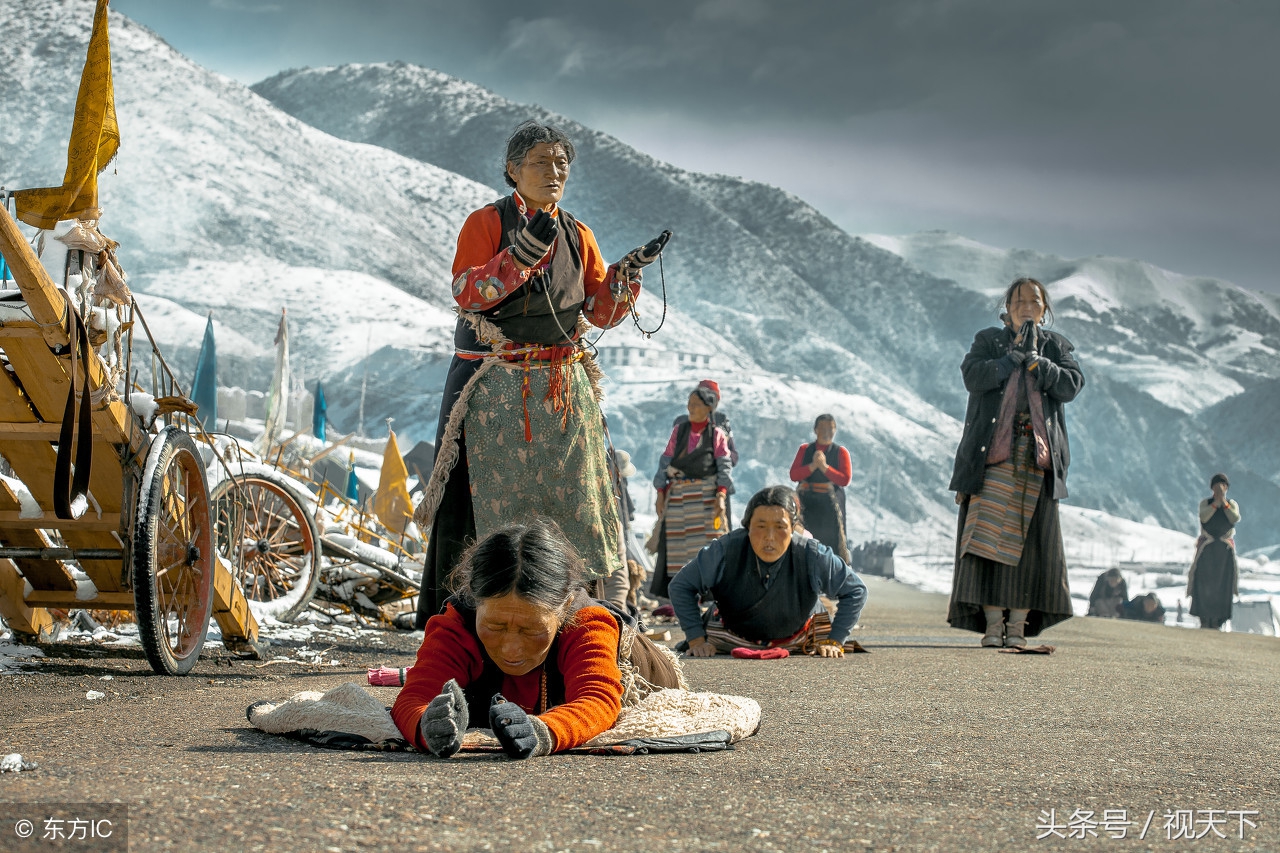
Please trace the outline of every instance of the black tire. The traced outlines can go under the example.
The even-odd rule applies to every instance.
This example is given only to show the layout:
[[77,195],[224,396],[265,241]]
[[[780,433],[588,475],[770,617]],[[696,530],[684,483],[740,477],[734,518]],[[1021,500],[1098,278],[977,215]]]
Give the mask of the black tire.
[[281,622],[290,622],[307,608],[314,596],[320,579],[322,548],[319,530],[309,507],[314,500],[302,494],[288,478],[268,466],[246,465],[243,472],[216,485],[211,496],[219,550],[230,565],[256,617],[269,616]]
[[151,667],[159,674],[184,675],[196,664],[206,637],[212,612],[215,559],[208,491],[201,457],[192,439],[180,429],[170,425],[152,441],[138,495],[131,570],[140,640]]

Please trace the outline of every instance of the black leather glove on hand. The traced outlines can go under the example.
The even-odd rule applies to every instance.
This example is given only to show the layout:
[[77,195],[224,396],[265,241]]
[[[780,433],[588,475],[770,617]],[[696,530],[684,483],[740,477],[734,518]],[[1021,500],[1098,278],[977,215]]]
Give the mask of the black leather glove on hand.
[[1015,368],[1020,367],[1027,358],[1027,353],[1023,350],[1017,348],[1013,348],[1008,351],[1007,356]]
[[1044,391],[1055,382],[1060,368],[1050,360],[1042,356],[1034,356],[1027,362],[1028,369],[1032,371],[1038,389]]
[[659,256],[672,235],[670,231],[663,231],[661,235],[648,243],[629,252],[619,263],[627,265],[632,269],[640,269],[654,262]]
[[508,701],[500,694],[495,694],[491,700],[490,715],[491,728],[508,756],[517,759],[549,755],[552,749],[552,737],[546,725],[535,716],[530,716],[516,704]]
[[525,226],[517,231],[511,247],[513,257],[522,267],[529,268],[538,264],[547,253],[555,241],[558,231],[557,221],[543,210],[538,210]]
[[469,724],[467,703],[463,692],[456,680],[450,679],[444,686],[441,693],[431,701],[420,719],[419,728],[423,740],[433,755],[446,759],[461,750],[462,737]]
[[1022,324],[1018,334],[1018,341],[1013,345],[1013,350],[1025,353],[1033,353],[1036,349],[1036,339],[1035,326],[1033,322],[1029,320]]

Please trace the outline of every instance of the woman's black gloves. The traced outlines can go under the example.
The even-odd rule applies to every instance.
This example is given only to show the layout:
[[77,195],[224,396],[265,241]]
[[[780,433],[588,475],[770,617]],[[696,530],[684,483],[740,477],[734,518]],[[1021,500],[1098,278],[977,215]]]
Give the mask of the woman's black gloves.
[[536,266],[548,252],[557,237],[558,227],[556,219],[540,208],[525,226],[517,231],[511,247],[513,257],[522,267],[529,268]]
[[441,693],[430,702],[420,719],[419,728],[423,740],[433,755],[442,758],[447,758],[460,751],[463,735],[469,724],[467,703],[463,692],[456,680],[450,679],[444,686]]
[[664,230],[659,236],[646,244],[631,251],[623,258],[620,264],[625,263],[633,269],[639,269],[652,263],[658,258],[672,234],[669,230]]
[[1014,348],[1028,354],[1034,354],[1038,351],[1039,345],[1039,337],[1038,328],[1033,321],[1028,320],[1024,323],[1019,331],[1018,335],[1020,339],[1020,343],[1015,343]]
[[508,701],[500,694],[494,694],[489,712],[491,728],[508,756],[514,759],[522,759],[550,754],[553,747],[553,739],[546,725],[537,716],[530,716],[516,704]]
[[1045,391],[1055,383],[1060,372],[1060,368],[1049,359],[1042,356],[1037,355],[1030,358],[1027,364],[1028,368],[1034,372],[1038,390]]

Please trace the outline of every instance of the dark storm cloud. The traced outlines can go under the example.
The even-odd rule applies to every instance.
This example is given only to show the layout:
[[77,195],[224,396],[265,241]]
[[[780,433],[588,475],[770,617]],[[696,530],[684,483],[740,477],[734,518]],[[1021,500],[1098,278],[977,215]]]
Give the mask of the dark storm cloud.
[[504,96],[558,110],[681,165],[742,174],[796,191],[851,229],[878,230],[944,227],[981,239],[1080,254],[1103,252],[1138,256],[1185,271],[1214,274],[1273,290],[1280,168],[1277,164],[1280,5],[1264,0],[1030,2],[1026,0],[789,0],[657,0],[641,3],[569,1],[546,3],[295,0],[224,0],[176,4],[163,0],[115,0],[111,7],[147,24],[198,61],[250,83],[283,68],[398,59],[427,65],[490,87]]

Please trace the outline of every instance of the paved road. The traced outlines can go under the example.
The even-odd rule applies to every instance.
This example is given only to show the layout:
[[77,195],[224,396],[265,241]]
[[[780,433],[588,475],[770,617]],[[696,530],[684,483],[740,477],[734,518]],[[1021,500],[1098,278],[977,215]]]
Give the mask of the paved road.
[[[32,674],[0,676],[0,753],[16,751],[40,764],[38,771],[0,776],[0,802],[128,802],[132,850],[493,850],[782,851],[1103,849],[1108,850],[1280,850],[1280,734],[1274,717],[1280,688],[1280,639],[1075,618],[1043,637],[1059,649],[1053,656],[1012,655],[978,648],[975,636],[945,626],[945,598],[870,578],[871,598],[857,636],[872,652],[839,660],[737,661],[725,658],[687,662],[695,688],[753,696],[765,711],[760,733],[727,753],[636,757],[553,757],[521,763],[482,754],[440,762],[419,756],[326,751],[262,734],[246,726],[243,709],[252,701],[362,679],[365,666],[409,661],[413,644],[407,635],[388,635],[384,649],[339,645],[330,652],[343,666],[316,670],[211,659],[186,678],[152,677],[138,654],[63,646]],[[1048,810],[1065,835],[1073,812],[1125,811],[1127,838],[1112,838],[1099,824],[1096,839],[1036,838],[1049,829]],[[1165,814],[1186,809],[1195,841],[1169,837]],[[85,701],[89,688],[107,691],[104,701]],[[1136,838],[1153,811],[1145,839]]]

